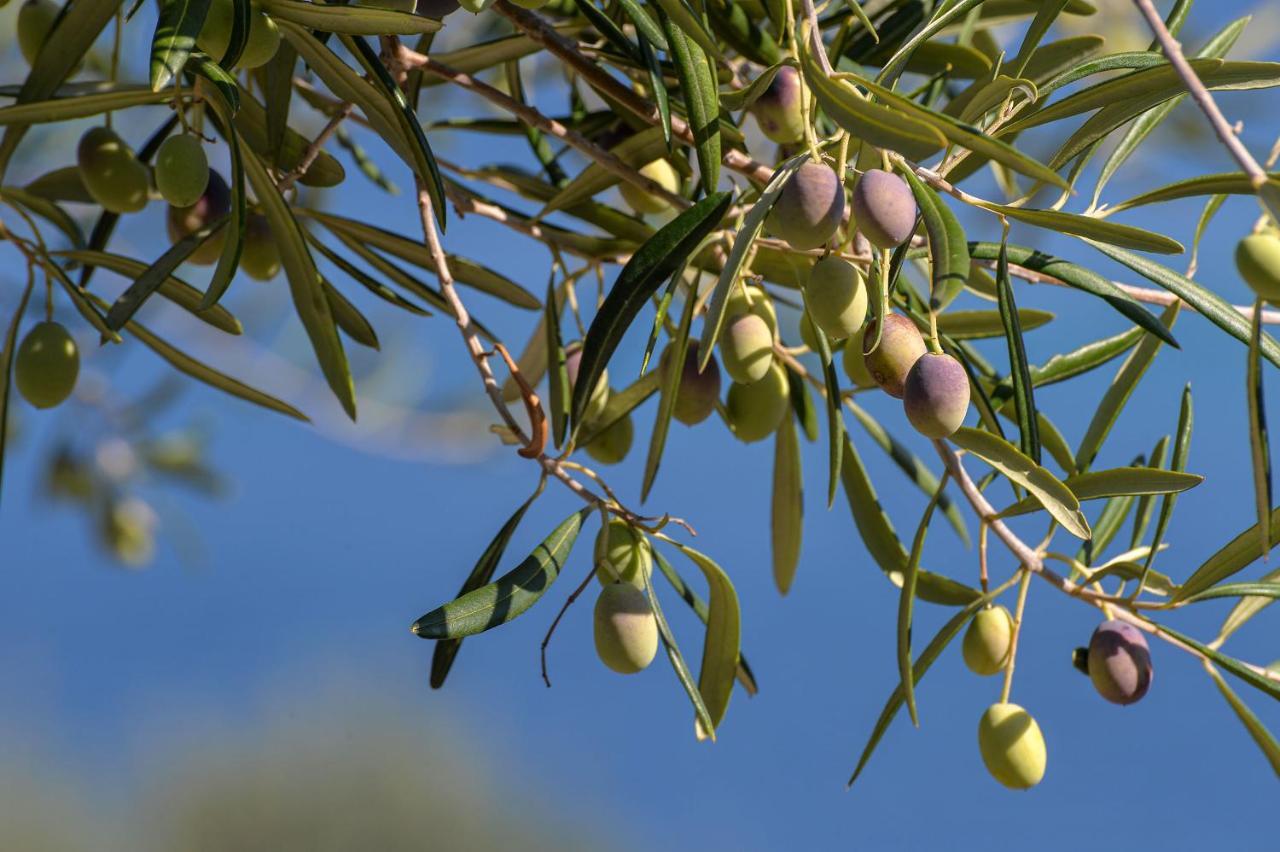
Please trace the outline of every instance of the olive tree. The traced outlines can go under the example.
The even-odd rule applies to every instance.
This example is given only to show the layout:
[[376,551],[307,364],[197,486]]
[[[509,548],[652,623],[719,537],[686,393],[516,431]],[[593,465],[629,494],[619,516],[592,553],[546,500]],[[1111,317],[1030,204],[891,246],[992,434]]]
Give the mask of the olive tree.
[[[1280,299],[1280,186],[1247,148],[1213,93],[1280,85],[1280,64],[1227,59],[1249,19],[1230,21],[1188,55],[1178,40],[1192,2],[1113,4],[1100,34],[1072,35],[1098,10],[1087,0],[463,0],[385,0],[354,4],[301,0],[28,0],[15,15],[26,74],[0,89],[0,179],[33,125],[91,119],[74,156],[23,185],[0,180],[0,239],[24,261],[4,283],[20,294],[0,354],[0,406],[56,407],[76,390],[82,342],[149,348],[179,371],[243,400],[304,421],[303,412],[162,340],[137,317],[148,300],[168,300],[223,334],[240,334],[233,284],[244,275],[285,281],[319,373],[352,420],[358,406],[347,346],[378,347],[374,324],[343,291],[363,290],[395,309],[456,326],[459,370],[472,371],[493,418],[492,439],[527,461],[530,496],[516,506],[449,600],[416,620],[412,633],[435,643],[430,685],[442,686],[464,640],[537,610],[552,633],[568,605],[591,590],[597,651],[607,668],[627,675],[649,667],[661,647],[694,711],[698,738],[714,738],[736,688],[754,694],[731,573],[690,542],[691,520],[641,508],[657,476],[673,420],[738,442],[773,442],[772,566],[778,592],[786,595],[801,562],[803,439],[825,447],[826,468],[808,475],[832,505],[842,491],[852,513],[851,544],[899,590],[893,650],[899,674],[853,773],[855,780],[902,708],[916,720],[916,686],[954,639],[973,674],[1002,678],[997,699],[978,721],[978,752],[994,778],[1010,788],[1031,788],[1045,775],[1048,749],[1033,715],[1011,699],[1027,589],[1042,582],[1067,606],[1096,608],[1100,624],[1075,661],[1106,701],[1139,702],[1153,683],[1155,648],[1195,656],[1277,772],[1280,746],[1234,689],[1241,684],[1280,699],[1280,672],[1224,652],[1228,637],[1280,594],[1280,571],[1243,578],[1280,538],[1280,510],[1273,510],[1262,367],[1280,362],[1266,302]],[[1179,420],[1130,466],[1098,467],[1116,419],[1159,351],[1179,345],[1173,326],[1182,312],[1216,327],[1243,371],[1257,519],[1194,570],[1162,570],[1178,494],[1205,481],[1188,469],[1193,394],[1182,387]],[[1188,97],[1212,144],[1225,146],[1239,170],[1201,175],[1105,204],[1105,186]],[[1126,330],[1030,364],[1023,333],[1053,318],[1029,306],[1029,283],[1055,285],[1124,320]],[[1228,196],[1251,196],[1259,207],[1253,233],[1238,235],[1237,270],[1258,299],[1234,306],[1194,279],[1198,243]],[[488,219],[547,250],[551,278],[516,281],[450,249],[448,225],[462,215]],[[71,458],[53,459],[53,488],[103,512],[108,541],[122,560],[145,561],[152,536],[143,510],[118,500]],[[364,179],[411,184],[419,217],[390,229],[370,211],[325,209],[321,190]],[[1074,448],[1037,400],[1042,388],[1066,380],[1088,386],[1099,402]],[[440,133],[498,134],[513,156],[476,168],[437,160],[431,142]],[[943,575],[921,564],[927,530],[936,518],[978,542],[976,559]],[[169,246],[139,258],[112,248],[117,223],[165,204]],[[1187,250],[1160,230],[1162,204],[1204,198],[1189,262],[1176,269],[1154,258]],[[569,513],[523,560],[506,548],[534,500],[562,501]],[[1220,597],[1236,600],[1216,638],[1193,638],[1165,624],[1167,613]],[[696,675],[663,614],[663,607],[688,605],[705,625]],[[876,494],[905,482],[928,499],[920,518],[891,522]],[[471,309],[479,292],[486,308],[525,317],[527,333],[505,342]],[[553,588],[586,524],[599,526],[570,593]],[[480,117],[426,118],[437,86],[451,87]],[[639,494],[617,493],[603,469],[631,459],[643,469]],[[953,613],[931,638],[912,635],[917,602]],[[1112,48],[1109,29],[1124,19],[1143,28],[1145,50]],[[906,479],[873,483],[863,455],[887,452]],[[1046,232],[1077,239],[1068,258],[1030,247]],[[122,33],[143,31],[147,62],[122,62]],[[171,446],[147,462],[191,473],[196,462]],[[634,453],[636,411],[653,398],[646,449]],[[998,226],[999,243],[968,240],[964,221]],[[645,342],[639,365],[614,357],[625,336]],[[1013,557],[1009,577],[988,572],[992,546]],[[461,28],[475,37],[435,50],[437,35]],[[102,296],[104,274],[130,282],[113,299]],[[1128,270],[1135,285],[1097,272],[1097,262]]]

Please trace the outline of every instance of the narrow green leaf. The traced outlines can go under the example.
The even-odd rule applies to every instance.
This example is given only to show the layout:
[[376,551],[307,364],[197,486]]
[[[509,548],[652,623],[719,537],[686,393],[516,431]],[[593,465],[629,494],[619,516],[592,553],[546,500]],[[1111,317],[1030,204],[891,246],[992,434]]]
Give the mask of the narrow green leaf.
[[379,350],[380,346],[375,329],[365,316],[339,291],[321,276],[321,286],[337,327],[355,342],[374,350]]
[[1251,332],[1246,374],[1246,391],[1255,503],[1257,512],[1260,542],[1265,558],[1269,549],[1270,535],[1270,513],[1272,505],[1272,481],[1269,443],[1264,400],[1264,390],[1260,352],[1263,301],[1259,299],[1255,302],[1251,326]]
[[[939,314],[937,318],[939,331],[956,340],[984,339],[1006,336],[1002,316],[999,311],[959,310]],[[1054,319],[1054,314],[1042,310],[1027,308],[1018,310],[1019,325],[1024,330],[1034,330],[1047,324]]]
[[[34,275],[29,278],[9,323],[5,336],[3,350],[0,350],[0,486],[2,485],[8,433],[8,412],[11,393],[14,357],[17,345],[17,336],[35,281]],[[0,487],[0,497],[4,490]]]
[[1205,656],[1232,675],[1275,699],[1280,700],[1280,683],[1254,671],[1239,661],[1172,628],[1162,624],[1159,630],[1185,644]]
[[423,615],[410,627],[414,634],[425,639],[458,639],[479,633],[512,621],[533,606],[557,579],[574,546],[583,522],[593,509],[585,508],[570,515],[520,564],[496,580],[474,589]]
[[1081,539],[1089,539],[1091,534],[1088,522],[1079,508],[1079,501],[1069,488],[1048,471],[1023,454],[1014,446],[998,436],[968,427],[961,427],[949,440],[982,459],[1007,478],[1027,489],[1066,530]]
[[[653,584],[651,572],[641,572],[645,584],[645,588],[664,648],[678,680],[692,703],[697,723],[701,730],[714,732],[715,724],[684,658],[679,649],[674,636],[666,620]],[[653,556],[665,574],[672,575],[674,571],[661,554],[655,548]]]
[[1250,736],[1258,746],[1276,774],[1280,777],[1280,744],[1261,721],[1235,693],[1213,667],[1207,664],[1206,669],[1225,699],[1245,727]]
[[701,200],[662,228],[634,253],[621,272],[592,322],[585,339],[571,406],[571,430],[575,432],[581,424],[590,389],[594,387],[626,330],[661,283],[676,271],[694,249],[720,222],[732,201],[732,193],[717,193]]
[[930,308],[935,311],[942,311],[959,295],[970,275],[970,256],[964,231],[955,215],[932,188],[922,183],[909,168],[902,167],[898,169],[908,182],[915,197],[928,235],[931,270],[931,289]]
[[[621,179],[598,163],[593,161],[588,164],[550,199],[537,214],[537,218],[543,218],[555,211],[569,208],[588,200],[619,183]],[[650,127],[633,134],[611,148],[609,152],[625,164],[637,170],[666,154],[668,144],[663,137],[663,129],[659,127]]]
[[[1161,345],[1161,340],[1148,334],[1128,356],[1120,367],[1100,402],[1076,452],[1076,465],[1079,471],[1086,472],[1091,466],[1121,411],[1153,360]],[[1178,317],[1181,302],[1173,302],[1161,315],[1165,325],[1171,329]]]
[[[717,59],[721,57],[720,49],[714,37],[706,28],[700,16],[682,0],[654,0],[661,11],[664,24],[664,31],[669,47],[669,52],[675,56],[681,49],[678,42],[682,40],[691,41],[709,56]],[[675,26],[677,35],[683,38],[673,39],[671,25]]]
[[1009,355],[1014,405],[1019,429],[1021,451],[1038,465],[1041,461],[1041,451],[1037,412],[1034,400],[1033,385],[1027,358],[1020,319],[1020,313],[1016,305],[1008,269],[1007,247],[1002,241],[1002,249],[999,257],[996,276],[999,312],[1004,328]]
[[22,102],[0,108],[0,126],[22,126],[69,121],[133,107],[165,103],[172,100],[172,92],[154,92],[144,86],[118,88],[107,92],[51,99],[28,103]]
[[111,306],[106,315],[107,326],[119,332],[149,297],[172,278],[172,273],[198,248],[226,225],[224,219],[184,237],[173,244],[154,262],[135,277],[133,281]]
[[388,286],[331,249],[321,240],[308,230],[303,230],[309,245],[345,274],[376,296],[397,307],[419,316],[430,316],[431,312],[417,304],[402,297]]
[[195,43],[195,38],[203,25],[209,8],[209,0],[164,0],[160,4],[159,16],[151,46],[150,83],[152,91],[161,92],[182,69]]
[[[671,9],[686,10],[682,0],[658,0],[667,14],[661,18],[670,49],[669,54],[675,63],[677,75],[684,98],[698,161],[702,186],[708,195],[715,193],[718,185],[721,159],[720,118],[716,81],[712,76],[706,51],[712,56],[719,56],[713,41],[703,32],[700,37],[693,35],[685,21],[671,15]],[[698,32],[701,27],[694,27],[692,32]]]
[[[527,511],[541,492],[540,488],[524,502],[503,525],[482,553],[456,596],[460,598],[490,583],[512,537]],[[438,640],[433,651],[429,682],[432,689],[438,689],[442,687],[460,649],[462,638]]]
[[[1189,454],[1191,436],[1193,425],[1193,407],[1190,383],[1184,387],[1181,397],[1179,419],[1174,434],[1174,445],[1170,463],[1170,470],[1174,472],[1185,471]],[[1138,589],[1135,595],[1140,594],[1147,582],[1156,554],[1159,550],[1176,502],[1176,492],[1171,492],[1162,499],[1157,524],[1139,583]]]
[[[689,336],[695,312],[696,300],[691,293],[685,304],[680,322],[666,352],[665,369],[660,366],[657,370],[663,374],[659,400],[642,478],[641,501],[646,500],[656,478],[662,458],[684,371],[682,367],[687,356]],[[676,278],[681,274],[677,270]]]
[[656,369],[650,371],[622,390],[610,393],[608,403],[600,416],[583,425],[577,445],[582,446],[589,444],[610,427],[625,417],[659,391],[664,371]]
[[634,25],[638,33],[660,50],[665,51],[669,49],[666,39],[661,27],[637,0],[619,0],[619,5]]
[[740,613],[737,595],[729,578],[722,568],[707,556],[685,545],[673,542],[702,572],[709,586],[708,619],[698,686],[713,727],[707,730],[699,720],[695,729],[699,739],[714,738],[714,728],[719,726],[727,710],[737,670],[740,653]]
[[[292,128],[284,127],[283,138],[277,152],[272,143],[271,134],[272,115],[275,111],[274,107],[265,108],[252,95],[242,90],[240,94],[240,108],[234,115],[235,129],[250,148],[266,161],[276,163],[280,169],[288,172],[299,166],[310,145],[310,141]],[[327,151],[321,150],[306,171],[298,180],[300,184],[313,187],[333,187],[343,182],[346,172],[341,163]],[[282,44],[281,51],[290,48]]]
[[[1080,501],[1092,500],[1122,496],[1143,496],[1177,494],[1188,490],[1202,483],[1205,477],[1180,471],[1138,466],[1116,468],[1079,474],[1065,479],[1064,483]],[[999,512],[1001,517],[1011,517],[1038,510],[1041,504],[1033,498],[1028,497]]]
[[[280,164],[289,130],[287,125],[293,93],[293,75],[298,59],[298,54],[291,44],[282,42],[272,59],[263,67],[263,92],[266,130],[266,142],[265,159],[271,166],[288,171]],[[314,167],[314,163],[307,168],[308,173]]]
[[566,353],[560,329],[560,318],[562,307],[557,300],[553,274],[548,282],[547,293],[544,303],[543,327],[545,331],[545,344],[547,356],[548,402],[551,417],[554,445],[558,448],[563,445],[568,419],[570,396],[570,387],[566,363]]
[[775,446],[771,503],[771,546],[773,577],[777,588],[782,595],[787,595],[793,582],[800,558],[803,530],[803,476],[798,433],[794,418],[786,417],[774,436]]
[[1261,611],[1271,605],[1276,598],[1274,591],[1280,588],[1280,568],[1271,571],[1255,582],[1224,584],[1219,585],[1193,595],[1188,601],[1240,595],[1241,599],[1234,605],[1222,623],[1217,637],[1214,642],[1215,646],[1220,645],[1236,631]]
[[[1181,587],[1174,597],[1174,602],[1179,602],[1208,589],[1237,573],[1263,555],[1263,548],[1259,536],[1259,524],[1254,524],[1231,540],[1201,565]],[[1274,549],[1280,538],[1280,508],[1271,512],[1270,525],[1272,537],[1268,544]]]
[[[1255,191],[1248,176],[1240,172],[1203,175],[1178,181],[1133,197],[1106,209],[1108,215],[1141,206],[1192,197],[1211,195],[1253,195]],[[1274,172],[1269,175],[1272,179],[1280,178],[1280,172]]]
[[242,139],[237,132],[227,104],[214,91],[206,99],[214,123],[219,129],[228,146],[231,169],[230,193],[231,201],[226,234],[220,256],[201,303],[201,308],[211,308],[221,299],[236,274],[243,249],[247,218],[247,194],[245,190],[245,177],[241,146]]
[[1072,235],[1094,244],[1102,243],[1149,252],[1175,254],[1185,251],[1182,244],[1161,234],[1137,227],[1115,223],[1094,217],[1054,210],[1037,210],[987,202],[977,206],[1002,214],[1008,218],[1051,231]]
[[670,97],[659,61],[648,39],[641,32],[638,36],[638,44],[642,60],[648,73],[650,85],[659,115],[659,124],[665,145],[671,150],[672,139]]
[[819,429],[817,411],[804,378],[786,366],[789,388],[789,400],[797,421],[803,429],[806,439],[812,442],[817,440]]
[[441,29],[442,22],[434,18],[368,5],[334,5],[296,0],[258,0],[258,5],[276,21],[288,21],[317,31],[351,35],[411,35],[431,33]]
[[[1137,501],[1133,525],[1130,540],[1130,548],[1138,547],[1145,535],[1155,508],[1155,494],[1141,494]],[[1148,457],[1146,463],[1149,468],[1159,469],[1163,468],[1170,443],[1170,435],[1164,435],[1159,438]]]
[[900,595],[897,622],[897,659],[901,686],[910,717],[914,725],[920,727],[914,692],[914,677],[911,658],[911,639],[913,608],[921,556],[930,521],[945,488],[946,480],[945,476],[927,504],[916,531],[905,571],[902,591]]

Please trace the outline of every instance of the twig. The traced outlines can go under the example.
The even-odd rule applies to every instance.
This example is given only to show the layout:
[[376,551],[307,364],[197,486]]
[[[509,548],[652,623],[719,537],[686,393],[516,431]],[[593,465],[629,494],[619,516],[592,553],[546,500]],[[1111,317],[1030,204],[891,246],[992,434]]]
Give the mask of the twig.
[[328,122],[314,140],[309,144],[297,166],[282,178],[278,185],[279,191],[283,193],[298,180],[303,177],[318,157],[324,146],[341,125],[351,114],[354,108],[352,103],[344,102],[331,117]]
[[547,650],[549,643],[561,620],[569,608],[579,597],[596,574],[597,568],[594,564],[582,582],[567,598],[546,633],[540,647],[541,669],[541,675],[547,687],[551,688],[547,665]]
[[1265,170],[1249,152],[1219,109],[1211,94],[1186,60],[1180,44],[1168,30],[1151,0],[1133,0],[1146,21],[1162,51],[1186,86],[1191,96],[1205,116],[1213,131],[1250,180],[1256,191],[1269,181]]

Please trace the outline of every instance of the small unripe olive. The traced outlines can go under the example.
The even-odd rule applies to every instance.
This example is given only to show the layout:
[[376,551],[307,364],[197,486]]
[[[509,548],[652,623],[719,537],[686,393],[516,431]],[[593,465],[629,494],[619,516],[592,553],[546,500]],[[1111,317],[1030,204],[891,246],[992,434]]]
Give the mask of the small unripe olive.
[[624,460],[631,448],[634,436],[634,427],[630,412],[603,430],[589,443],[585,445],[584,449],[592,459],[601,464],[617,464]]
[[[647,192],[627,182],[623,182],[619,185],[622,197],[631,208],[639,213],[655,214],[666,211],[670,206],[669,202],[665,199]],[[650,162],[638,170],[640,174],[654,181],[671,193],[678,193],[680,186],[679,176],[668,161],[660,159]]]
[[926,437],[938,439],[950,436],[961,426],[967,413],[970,399],[970,388],[967,374],[960,362],[949,354],[927,353],[917,359],[907,376],[903,394],[904,409],[908,419],[916,430]]
[[79,370],[79,354],[74,339],[60,323],[43,320],[30,329],[19,345],[14,358],[14,376],[19,392],[30,404],[41,409],[51,408],[63,402],[74,390]]
[[60,4],[52,0],[27,0],[18,11],[16,25],[16,36],[20,51],[28,65],[32,65],[48,37],[61,9]]
[[775,364],[767,370],[763,378],[750,384],[735,383],[730,386],[726,401],[728,421],[735,436],[746,443],[760,441],[772,434],[782,422],[787,413],[789,404],[789,388],[786,376],[782,368]]
[[[695,425],[704,421],[713,413],[720,394],[721,379],[718,363],[713,356],[708,362],[704,371],[698,372],[700,345],[698,341],[692,339],[688,344],[682,370],[679,389],[673,408],[673,418],[687,425]],[[662,355],[663,369],[671,369],[671,349],[669,345]]]
[[852,214],[859,231],[876,247],[884,249],[894,248],[908,239],[914,230],[917,212],[914,197],[908,184],[898,175],[878,169],[869,169],[862,175],[852,193]]
[[594,609],[593,629],[595,645],[599,659],[613,671],[623,674],[639,673],[650,664],[656,655],[659,639],[656,621],[644,592],[627,583],[611,583],[601,590]]
[[962,656],[968,668],[976,674],[983,676],[993,675],[1003,670],[1012,645],[1013,625],[1012,617],[1004,606],[983,608],[976,614],[967,629],[962,644]]
[[745,313],[752,313],[764,320],[768,326],[771,335],[777,335],[777,318],[776,309],[770,296],[762,287],[753,284],[734,288],[731,292],[726,304],[725,315],[729,319]]
[[[169,206],[167,216],[167,230],[171,241],[175,242],[217,221],[229,212],[231,199],[229,187],[217,171],[209,169],[207,179],[207,185],[201,196],[194,204],[187,207]],[[227,236],[228,229],[224,227],[204,242],[187,258],[188,262],[200,265],[213,264],[218,260]]]
[[1006,787],[1020,790],[1029,789],[1041,781],[1045,773],[1047,756],[1044,738],[1038,725],[1032,716],[1020,706],[1012,703],[995,703],[986,710],[980,720],[978,734],[980,751],[984,764],[995,779]]
[[834,171],[824,163],[808,161],[789,177],[778,196],[766,222],[769,231],[800,251],[817,248],[828,242],[836,232],[844,214],[845,200],[843,184]]
[[279,272],[281,261],[278,247],[266,217],[259,213],[250,212],[245,219],[245,230],[239,267],[252,278],[261,281],[271,280]]
[[1280,302],[1280,236],[1273,233],[1258,233],[1246,237],[1238,243],[1235,254],[1236,265],[1241,276],[1258,297],[1273,303]]
[[[584,422],[589,422],[601,415],[608,403],[609,397],[608,374],[605,368],[590,396],[583,416]],[[582,351],[581,342],[575,340],[566,345],[566,369],[571,389],[576,384]]]
[[831,339],[843,340],[863,326],[867,311],[867,293],[861,272],[851,264],[841,258],[830,256],[818,261],[812,269],[805,285],[805,300],[809,316]]
[[760,380],[767,372],[773,363],[773,337],[766,322],[755,314],[745,313],[731,319],[724,329],[720,342],[720,350],[726,372],[736,382],[745,384]]
[[808,312],[801,312],[798,325],[801,342],[814,353],[819,352],[819,334],[827,340],[829,348],[834,348],[829,337],[814,324]]
[[902,399],[907,377],[916,361],[928,351],[923,337],[913,322],[906,317],[896,314],[890,314],[884,318],[884,326],[879,343],[874,351],[869,351],[875,340],[875,322],[868,324],[863,340],[863,349],[866,365],[876,383],[891,396]]
[[1100,624],[1091,637],[1087,658],[1087,664],[1090,678],[1099,694],[1110,702],[1123,705],[1132,704],[1144,697],[1150,687],[1153,675],[1153,668],[1148,645],[1143,633],[1131,624],[1118,620],[1110,620]]
[[153,557],[155,548],[154,529],[156,521],[154,510],[145,502],[133,497],[110,501],[104,508],[100,530],[101,536],[117,560],[127,566],[136,568],[145,566]]
[[94,127],[84,133],[77,147],[77,161],[81,179],[90,196],[105,209],[114,213],[128,213],[140,211],[148,201],[149,179],[147,168],[136,159],[132,151],[118,135],[106,127]]
[[199,138],[193,135],[182,134],[168,137],[161,145],[156,154],[155,167],[155,181],[161,196],[171,205],[178,207],[187,207],[197,204],[209,184],[209,169],[207,156]]
[[594,546],[594,556],[597,568],[597,578],[603,585],[619,582],[628,583],[639,588],[644,588],[646,579],[652,572],[652,551],[644,534],[619,518],[611,518],[608,524],[602,527],[597,535]]
[[803,140],[806,125],[802,101],[802,88],[799,72],[792,66],[781,66],[766,89],[750,107],[763,134],[769,139],[780,144],[794,144]]
[[863,350],[867,327],[852,334],[844,346],[842,361],[845,373],[852,382],[859,388],[870,388],[876,386],[876,382],[867,365]]
[[[248,37],[241,55],[236,64],[235,68],[250,69],[264,65],[273,58],[280,44],[281,38],[276,24],[254,4],[251,10]],[[197,46],[215,60],[221,60],[229,45],[233,20],[233,0],[212,0],[200,33],[196,37]]]

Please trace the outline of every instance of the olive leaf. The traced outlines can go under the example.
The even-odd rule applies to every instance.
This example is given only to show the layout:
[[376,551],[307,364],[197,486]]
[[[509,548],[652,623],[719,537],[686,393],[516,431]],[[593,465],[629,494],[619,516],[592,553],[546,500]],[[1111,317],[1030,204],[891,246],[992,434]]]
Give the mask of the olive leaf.
[[775,584],[780,594],[786,595],[791,587],[799,562],[803,532],[803,476],[799,440],[795,419],[786,416],[774,436],[775,444],[771,504],[771,539],[772,571]]
[[11,318],[5,335],[3,348],[0,352],[0,498],[4,494],[2,489],[6,445],[9,432],[8,414],[12,388],[13,362],[17,346],[17,336],[35,281],[33,275],[27,283]]
[[[652,581],[652,571],[641,571],[647,597],[657,625],[660,637],[672,668],[694,708],[697,724],[701,730],[712,732],[713,740],[715,723],[704,701],[700,690],[687,665],[666,619]],[[675,572],[659,551],[653,550],[653,557],[664,574],[671,575]]]

